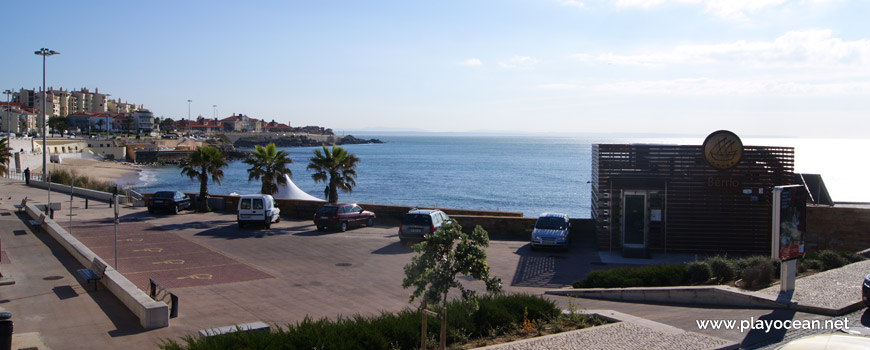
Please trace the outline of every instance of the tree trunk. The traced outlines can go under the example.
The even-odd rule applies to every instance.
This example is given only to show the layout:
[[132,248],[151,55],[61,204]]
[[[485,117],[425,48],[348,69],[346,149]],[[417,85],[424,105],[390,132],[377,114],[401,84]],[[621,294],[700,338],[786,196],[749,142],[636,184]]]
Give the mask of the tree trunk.
[[208,203],[208,188],[207,190],[208,175],[205,169],[202,170],[200,181],[201,181],[199,201],[199,208],[201,212],[209,212],[210,210]]
[[337,186],[336,186],[332,183],[330,183],[329,188],[329,200],[328,198],[329,203],[337,203],[338,199],[337,190]]
[[440,339],[440,346],[439,344],[441,350],[446,350],[446,338],[447,318],[446,314],[447,294],[445,293],[443,297],[442,304],[441,320]]

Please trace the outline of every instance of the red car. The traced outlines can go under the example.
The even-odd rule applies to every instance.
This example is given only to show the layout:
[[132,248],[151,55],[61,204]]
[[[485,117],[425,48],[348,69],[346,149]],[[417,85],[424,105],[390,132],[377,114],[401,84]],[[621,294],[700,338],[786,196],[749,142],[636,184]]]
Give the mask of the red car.
[[325,230],[326,228],[337,229],[342,232],[346,231],[349,226],[360,226],[365,225],[370,227],[374,225],[375,213],[363,210],[360,206],[354,203],[348,204],[327,204],[318,209],[314,216],[314,223],[318,230]]

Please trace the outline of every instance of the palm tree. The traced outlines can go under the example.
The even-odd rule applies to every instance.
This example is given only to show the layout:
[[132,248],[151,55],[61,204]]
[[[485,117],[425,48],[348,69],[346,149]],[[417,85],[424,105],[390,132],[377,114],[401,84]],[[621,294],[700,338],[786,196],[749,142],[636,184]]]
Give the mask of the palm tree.
[[226,157],[215,148],[210,146],[197,147],[190,155],[188,159],[179,164],[182,174],[187,176],[194,180],[200,180],[199,210],[203,212],[211,211],[208,205],[208,190],[207,185],[209,178],[220,186],[223,175],[222,168],[227,166]]
[[9,143],[8,138],[0,139],[0,173],[6,174],[9,169],[7,167],[7,163],[12,156],[11,148],[9,147]]
[[327,186],[325,190],[325,195],[330,203],[337,203],[338,199],[337,190],[339,189],[348,193],[352,193],[353,187],[356,185],[355,180],[356,174],[355,169],[359,159],[353,154],[348,153],[346,150],[333,144],[331,152],[325,145],[322,145],[323,151],[317,150],[314,151],[314,157],[309,159],[309,164],[306,168],[315,172],[311,177],[317,182],[327,182]]
[[255,146],[255,150],[251,152],[254,158],[245,159],[244,163],[252,166],[247,171],[249,175],[249,181],[254,180],[262,180],[261,194],[274,194],[278,192],[278,184],[285,184],[286,182],[284,175],[292,176],[291,170],[287,168],[288,164],[292,163],[288,153],[282,150],[276,150],[275,143],[271,143],[266,146]]

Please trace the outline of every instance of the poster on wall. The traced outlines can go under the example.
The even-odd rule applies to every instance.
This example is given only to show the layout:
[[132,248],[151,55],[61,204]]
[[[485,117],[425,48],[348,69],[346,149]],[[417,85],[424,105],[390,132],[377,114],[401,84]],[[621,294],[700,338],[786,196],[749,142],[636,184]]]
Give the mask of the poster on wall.
[[804,235],[806,231],[806,192],[804,187],[800,185],[792,185],[790,186],[778,186],[774,188],[773,203],[773,235],[772,248],[773,258],[785,261],[799,258],[804,255]]

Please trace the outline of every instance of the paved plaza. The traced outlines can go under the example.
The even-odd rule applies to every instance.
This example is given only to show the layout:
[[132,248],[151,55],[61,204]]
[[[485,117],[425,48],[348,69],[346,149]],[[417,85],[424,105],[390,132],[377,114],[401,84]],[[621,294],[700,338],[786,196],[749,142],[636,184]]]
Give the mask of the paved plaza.
[[[90,201],[86,210],[84,200],[53,192],[51,201],[62,201],[62,206],[53,219],[112,266],[116,264],[115,247],[117,243],[117,270],[144,291],[150,278],[179,296],[179,317],[171,319],[170,327],[151,330],[141,329],[135,316],[104,288],[94,291],[74,271],[83,267],[48,235],[27,224],[28,217],[12,208],[25,196],[39,204],[48,201],[46,191],[28,187],[19,182],[0,179],[0,255],[0,273],[15,280],[15,285],[0,286],[0,311],[12,312],[15,325],[15,340],[19,348],[60,349],[152,349],[166,339],[178,339],[203,329],[257,321],[279,325],[293,324],[306,317],[319,318],[398,311],[411,306],[408,302],[409,291],[402,289],[403,268],[415,253],[398,243],[397,227],[382,224],[339,232],[318,232],[310,220],[283,220],[268,229],[249,226],[239,230],[233,213],[197,213],[185,211],[178,215],[151,215],[143,208],[122,206],[116,235],[112,209],[107,204]],[[741,319],[782,316],[779,311],[748,309],[641,304],[550,296],[562,308],[617,310],[643,321],[601,329],[615,340],[620,330],[656,341],[681,341],[701,347],[776,342],[778,336],[731,330],[700,330],[695,320],[713,318]],[[487,251],[491,273],[503,279],[506,291],[542,295],[546,290],[564,287],[594,269],[607,268],[589,243],[579,242],[567,252],[531,251],[525,241],[493,240]],[[580,339],[600,337],[583,332],[566,340],[556,337],[541,341],[574,343]],[[824,319],[829,317],[793,312],[784,316],[799,319]],[[623,341],[641,348],[656,345],[622,337]],[[483,284],[464,281],[480,291]]]

